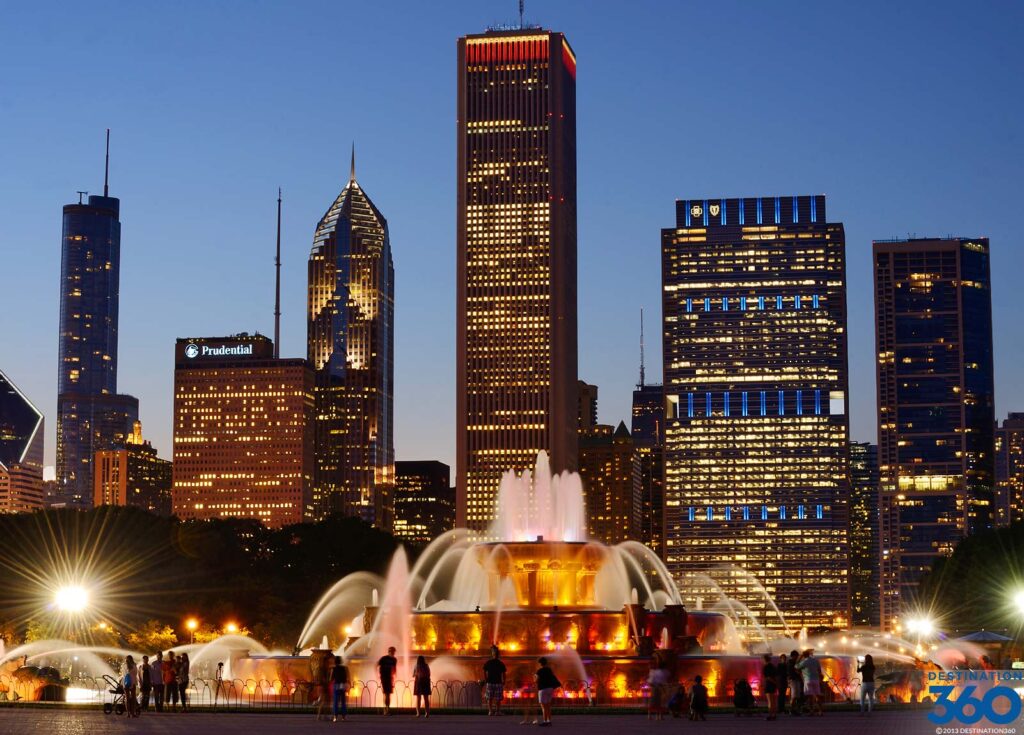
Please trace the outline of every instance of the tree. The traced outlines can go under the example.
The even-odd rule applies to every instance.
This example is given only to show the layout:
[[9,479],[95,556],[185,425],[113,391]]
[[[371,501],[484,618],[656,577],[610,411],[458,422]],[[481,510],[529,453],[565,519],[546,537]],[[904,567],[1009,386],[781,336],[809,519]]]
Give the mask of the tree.
[[130,648],[146,653],[168,650],[178,644],[177,637],[173,628],[156,620],[149,620],[127,636],[127,641]]

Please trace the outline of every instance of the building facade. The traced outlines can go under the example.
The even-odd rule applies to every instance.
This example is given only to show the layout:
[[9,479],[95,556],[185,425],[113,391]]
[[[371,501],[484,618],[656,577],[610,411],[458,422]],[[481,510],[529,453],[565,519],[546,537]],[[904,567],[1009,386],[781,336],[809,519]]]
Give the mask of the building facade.
[[633,392],[631,424],[631,435],[634,447],[634,461],[639,478],[642,507],[639,540],[664,559],[664,433],[665,415],[664,392],[662,384],[646,384],[641,382]]
[[314,506],[318,516],[334,512],[357,516],[387,531],[392,528],[395,475],[393,429],[394,337],[394,272],[387,222],[356,181],[354,155],[349,181],[317,225],[308,265],[308,360],[316,372]]
[[879,538],[880,528],[878,447],[874,443],[850,442],[851,489],[849,505],[850,523],[850,577],[852,620],[853,626],[880,627]]
[[125,439],[138,415],[138,400],[130,396],[117,394],[118,323],[120,243],[119,199],[109,196],[105,183],[103,196],[88,196],[87,203],[67,204],[63,209],[61,261],[56,466],[57,480],[67,505],[85,507],[92,503],[92,461],[96,451],[111,447]]
[[615,544],[628,540],[639,540],[642,521],[642,500],[640,492],[640,479],[635,466],[633,441],[624,423],[620,422],[618,427],[599,424],[589,430],[580,432],[578,462],[586,503],[588,536],[608,544]]
[[579,379],[577,383],[577,432],[585,432],[594,429],[598,423],[598,386],[589,384]]
[[823,195],[677,201],[677,226],[662,231],[663,341],[665,404],[665,555],[668,568],[690,593],[714,600],[719,590],[748,606],[765,627],[791,631],[849,624],[847,500],[849,489],[847,331],[843,224],[828,222]]
[[0,370],[0,513],[30,512],[44,508],[45,503],[43,481],[44,419],[42,414],[4,373]]
[[274,359],[272,340],[260,335],[239,334],[233,337],[177,339],[175,355],[172,507],[179,518],[253,518],[272,528],[301,522],[312,515],[313,446],[311,429],[313,417],[313,373],[304,359]]
[[900,616],[915,612],[914,591],[919,580],[939,556],[949,555],[963,536],[991,526],[994,478],[994,393],[989,247],[987,238],[877,241],[873,244],[875,291],[881,527],[880,557],[882,625],[891,628]]
[[539,450],[549,452],[552,471],[576,470],[577,435],[576,152],[575,56],[563,34],[526,28],[466,36],[458,40],[457,172],[457,344],[456,472],[458,525],[483,533],[494,517],[494,505],[501,474],[510,469],[520,472],[533,467]]
[[996,485],[993,518],[994,525],[1004,527],[1016,523],[1024,522],[1024,413],[1012,412],[997,428],[995,434],[995,475]]
[[171,515],[172,462],[160,458],[149,441],[143,439],[141,422],[136,421],[132,432],[120,447],[98,451],[94,459],[94,506],[111,505],[136,507],[160,515]]
[[438,461],[397,461],[394,501],[394,536],[413,543],[426,544],[455,527],[455,513],[454,490],[450,483],[450,466]]

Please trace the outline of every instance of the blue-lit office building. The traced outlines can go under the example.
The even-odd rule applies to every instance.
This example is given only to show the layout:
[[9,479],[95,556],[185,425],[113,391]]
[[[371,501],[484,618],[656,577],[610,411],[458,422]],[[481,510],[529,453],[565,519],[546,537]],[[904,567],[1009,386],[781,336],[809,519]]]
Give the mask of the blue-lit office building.
[[850,613],[846,500],[849,488],[847,328],[845,281],[845,242],[843,225],[827,220],[825,196],[788,196],[735,199],[677,200],[675,228],[662,230],[663,343],[665,407],[664,448],[665,561],[693,606],[701,596],[706,606],[728,596],[745,604],[765,627],[790,631],[847,625]]
[[56,473],[61,500],[68,505],[90,506],[93,494],[93,459],[96,452],[124,442],[138,417],[138,400],[130,395],[117,395],[117,366],[120,242],[119,199],[109,196],[106,183],[103,196],[89,195],[87,201],[64,205],[61,260]]
[[880,557],[882,625],[892,629],[903,616],[919,614],[930,602],[914,600],[915,587],[939,556],[949,555],[963,536],[991,527],[995,470],[995,417],[989,241],[986,237],[876,241],[873,246],[875,284],[879,458],[881,521]]

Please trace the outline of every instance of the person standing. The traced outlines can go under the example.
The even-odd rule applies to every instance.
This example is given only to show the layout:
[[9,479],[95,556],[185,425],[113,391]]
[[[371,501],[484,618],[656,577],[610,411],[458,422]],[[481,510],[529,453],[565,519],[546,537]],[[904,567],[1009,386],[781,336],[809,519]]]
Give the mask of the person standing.
[[167,704],[170,711],[175,711],[178,700],[177,671],[177,664],[174,651],[172,650],[168,652],[168,657],[163,667],[163,674],[165,703]]
[[154,660],[150,665],[150,676],[151,676],[154,705],[157,712],[163,712],[164,691],[163,674],[163,655],[161,651],[158,651]]
[[708,691],[702,680],[702,676],[698,675],[694,677],[694,683],[691,689],[691,696],[690,721],[700,720],[705,721],[708,708]]
[[414,670],[414,690],[416,717],[420,717],[421,699],[424,712],[424,719],[429,718],[430,706],[430,698],[432,691],[431,673],[430,668],[426,661],[424,656],[419,655]]
[[496,645],[491,646],[491,657],[483,666],[485,678],[485,694],[488,704],[488,716],[500,715],[506,676],[507,668],[500,658],[500,651]]
[[223,686],[224,662],[218,662],[215,677],[214,709],[216,708]]
[[770,653],[765,653],[763,657],[762,675],[761,679],[763,691],[765,695],[768,712],[766,720],[772,721],[776,719],[778,710],[777,687],[777,670],[774,664]]
[[337,722],[338,718],[339,703],[341,711],[341,720],[345,722],[347,714],[347,693],[349,686],[349,675],[348,670],[340,656],[335,655],[333,665],[330,672],[330,679],[332,691],[332,722]]
[[871,714],[875,700],[875,667],[872,655],[868,653],[864,658],[863,662],[858,665],[857,670],[861,675],[860,713],[863,714],[865,709],[865,703],[867,703],[867,714]]
[[778,658],[776,665],[777,697],[778,701],[776,710],[778,714],[786,712],[787,696],[788,674],[788,660],[786,654],[781,654]]
[[381,689],[383,693],[384,705],[383,715],[390,715],[390,707],[391,697],[394,690],[395,675],[397,667],[397,660],[395,656],[396,651],[396,647],[389,647],[386,655],[381,657],[377,663],[377,668],[379,673]]
[[648,719],[664,720],[664,708],[665,693],[671,673],[664,666],[658,657],[653,657],[648,679],[649,692],[648,709]]
[[141,680],[140,684],[141,696],[141,710],[148,711],[150,695],[152,688],[151,668],[148,655],[143,655],[142,660],[142,664],[140,668],[140,676]]
[[539,726],[551,726],[551,709],[555,690],[561,687],[561,683],[548,664],[548,660],[544,657],[539,657],[538,662],[540,666],[535,675],[535,683],[537,691],[538,701],[540,705],[542,719]]
[[134,656],[128,655],[125,660],[125,673],[123,679],[123,687],[125,691],[125,700],[127,713],[129,717],[139,717],[139,705],[137,697],[138,673],[138,669],[133,657]]
[[177,674],[178,692],[180,696],[182,709],[183,712],[188,711],[187,692],[189,684],[190,666],[189,657],[187,653],[182,653],[179,659]]
[[790,654],[789,660],[787,666],[787,675],[789,680],[790,694],[790,714],[793,716],[800,716],[804,700],[803,683],[803,678],[801,673],[797,666],[799,659],[799,653],[794,649]]
[[801,660],[796,664],[803,676],[803,695],[808,700],[810,714],[823,715],[820,701],[822,672],[820,662],[815,658],[813,649],[807,649],[803,654]]

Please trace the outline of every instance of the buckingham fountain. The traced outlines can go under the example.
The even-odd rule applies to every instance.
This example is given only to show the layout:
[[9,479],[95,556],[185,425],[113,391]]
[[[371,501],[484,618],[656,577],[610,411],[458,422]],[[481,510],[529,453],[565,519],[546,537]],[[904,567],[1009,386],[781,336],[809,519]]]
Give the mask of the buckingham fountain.
[[[720,611],[685,609],[679,590],[661,560],[648,548],[634,541],[611,546],[587,538],[583,489],[579,475],[565,472],[552,477],[546,453],[539,454],[534,472],[504,474],[497,497],[497,518],[482,540],[474,540],[466,530],[454,530],[434,540],[410,569],[403,549],[398,550],[384,578],[361,572],[342,579],[327,592],[312,611],[292,656],[238,652],[231,659],[232,677],[269,682],[309,679],[320,659],[329,654],[341,655],[361,683],[375,680],[375,661],[392,645],[398,650],[398,679],[411,679],[412,662],[421,654],[430,662],[434,680],[477,681],[493,644],[497,645],[508,668],[508,692],[513,697],[531,682],[538,656],[548,656],[565,686],[564,696],[603,703],[643,698],[652,657],[659,657],[681,682],[701,674],[713,699],[729,697],[734,680],[745,677],[758,692],[762,658],[748,652],[730,615]],[[831,682],[850,682],[855,663],[852,657],[823,656],[823,668]]]

